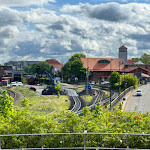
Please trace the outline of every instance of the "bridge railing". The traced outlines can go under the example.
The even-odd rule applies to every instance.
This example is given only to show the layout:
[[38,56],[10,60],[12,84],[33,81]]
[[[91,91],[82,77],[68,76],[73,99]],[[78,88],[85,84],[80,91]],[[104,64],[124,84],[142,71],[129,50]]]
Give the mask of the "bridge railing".
[[[49,133],[29,134],[14,134],[0,135],[0,149],[18,150],[39,149],[54,149],[52,150],[59,149],[85,149],[83,150],[90,149],[98,149],[96,150],[103,149],[108,149],[113,150],[111,149],[127,150],[135,148],[133,149],[143,149],[148,150],[150,145],[149,144],[150,134],[130,133],[87,133],[85,130],[84,133]],[[136,146],[136,141],[138,141],[138,143]],[[145,146],[142,145],[144,140],[144,144]]]

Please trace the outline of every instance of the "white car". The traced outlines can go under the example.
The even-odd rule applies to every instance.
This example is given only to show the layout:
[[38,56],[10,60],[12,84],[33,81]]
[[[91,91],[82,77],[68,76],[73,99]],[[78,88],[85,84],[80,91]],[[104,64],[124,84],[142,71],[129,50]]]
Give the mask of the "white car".
[[104,81],[100,83],[102,84],[101,85],[111,84],[110,83],[109,81]]
[[12,82],[11,81],[10,86],[18,86],[16,82]]
[[23,86],[23,83],[21,82],[17,82],[18,87],[19,86]]
[[142,96],[142,89],[137,89],[136,92],[137,97],[138,96]]

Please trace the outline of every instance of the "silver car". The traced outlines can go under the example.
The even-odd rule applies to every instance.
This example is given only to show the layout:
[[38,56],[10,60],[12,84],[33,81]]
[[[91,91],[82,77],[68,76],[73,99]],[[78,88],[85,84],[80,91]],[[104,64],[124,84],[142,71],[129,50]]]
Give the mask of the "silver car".
[[142,96],[142,89],[137,89],[136,92],[137,97],[138,96]]

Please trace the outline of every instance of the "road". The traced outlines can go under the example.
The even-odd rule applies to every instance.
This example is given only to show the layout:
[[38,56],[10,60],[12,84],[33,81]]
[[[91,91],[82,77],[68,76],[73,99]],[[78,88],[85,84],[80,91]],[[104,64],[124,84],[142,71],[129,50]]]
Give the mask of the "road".
[[144,85],[139,88],[142,89],[142,93],[143,92],[142,96],[136,96],[136,90],[133,90],[130,94],[125,105],[124,111],[128,112],[129,111],[134,111],[138,112],[145,113],[149,112],[150,114],[150,84],[146,84],[148,85]]

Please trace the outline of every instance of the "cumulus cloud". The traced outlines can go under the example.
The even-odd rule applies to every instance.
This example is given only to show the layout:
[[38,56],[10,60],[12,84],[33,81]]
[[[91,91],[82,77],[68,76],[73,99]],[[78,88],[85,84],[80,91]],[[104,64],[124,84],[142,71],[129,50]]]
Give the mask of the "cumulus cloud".
[[[54,57],[61,59],[63,54],[67,58],[76,53],[82,53],[86,54],[87,49],[91,52],[88,56],[95,57],[118,57],[118,49],[123,43],[128,49],[129,53],[128,53],[130,57],[139,56],[143,54],[143,50],[145,52],[149,45],[150,29],[150,24],[149,20],[150,14],[148,13],[150,10],[150,6],[147,4],[140,5],[135,3],[127,4],[110,3],[93,5],[88,3],[84,4],[77,5],[66,5],[62,7],[61,12],[55,10],[43,8],[33,8],[26,10],[22,11],[12,8],[1,7],[0,10],[0,51],[6,54],[11,55],[6,59],[17,60],[22,59],[33,60],[43,60]],[[47,0],[42,2],[45,3],[49,1]],[[20,5],[24,5],[20,1]],[[25,5],[30,2],[26,2]],[[38,1],[36,4],[41,1]]]
[[0,5],[3,6],[9,6],[7,7],[14,6],[25,6],[36,5],[40,5],[47,4],[49,2],[55,2],[55,0],[0,0]]
[[62,6],[64,7],[60,10],[64,12],[75,13],[79,13],[83,15],[85,15],[91,18],[95,18],[101,20],[114,21],[118,21],[127,20],[129,15],[129,12],[123,7],[117,3],[112,3],[96,5],[84,4],[80,3],[79,5],[75,5],[71,6],[72,5],[68,5]]
[[0,27],[11,25],[17,25],[17,24],[22,22],[21,18],[19,17],[16,11],[8,8],[2,8],[4,7],[1,8],[0,6]]

